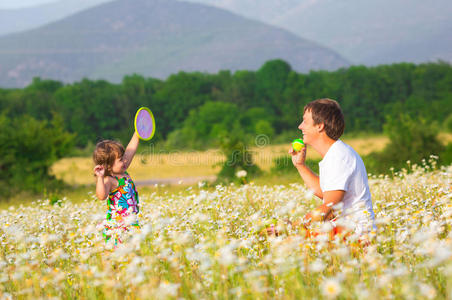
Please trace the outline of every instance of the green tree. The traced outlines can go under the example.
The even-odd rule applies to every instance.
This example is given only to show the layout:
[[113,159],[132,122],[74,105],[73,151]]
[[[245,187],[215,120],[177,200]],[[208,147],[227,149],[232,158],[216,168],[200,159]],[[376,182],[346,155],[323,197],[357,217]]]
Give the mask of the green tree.
[[[239,112],[237,106],[231,103],[217,102],[208,101],[197,109],[191,110],[188,117],[183,123],[183,127],[178,134],[172,135],[169,141],[170,145],[180,144],[182,142],[187,147],[200,149],[201,148],[209,148],[219,146],[219,137],[229,133],[233,129],[233,124],[238,122]],[[185,137],[180,140],[181,136]],[[174,139],[178,139],[177,143]]]
[[259,134],[259,132],[256,132],[256,124],[261,121],[264,121],[269,124],[272,128],[272,132],[274,132],[273,128],[273,124],[275,117],[269,112],[265,109],[260,107],[253,107],[245,111],[240,114],[240,122],[245,131],[246,132],[252,134],[252,135]]
[[397,170],[405,166],[407,161],[419,164],[424,159],[428,160],[431,155],[438,155],[444,151],[444,147],[439,141],[437,137],[439,132],[438,127],[433,123],[428,122],[423,118],[413,118],[405,113],[397,116],[388,116],[384,126],[384,130],[390,141],[383,151],[378,153],[374,153],[366,157],[366,165],[371,173],[388,173],[391,167]]
[[[133,130],[133,116],[139,106],[149,106],[156,117],[157,130],[153,142],[170,137],[178,142],[192,140],[196,135],[196,129],[182,134],[182,127],[192,111],[198,109],[206,102],[228,103],[236,106],[238,118],[247,136],[255,135],[257,121],[265,120],[270,123],[277,136],[294,131],[301,120],[301,112],[304,105],[314,99],[328,97],[338,100],[345,112],[347,133],[358,132],[382,132],[386,115],[408,114],[414,118],[421,112],[426,122],[435,121],[443,124],[452,111],[452,66],[445,62],[416,64],[405,63],[372,67],[354,66],[332,72],[322,71],[312,71],[307,74],[300,74],[292,70],[289,64],[281,60],[267,61],[258,71],[221,71],[216,74],[192,73],[180,72],[163,81],[134,74],[125,77],[119,85],[100,80],[94,81],[86,79],[70,84],[36,78],[25,89],[0,89],[0,111],[12,119],[27,114],[38,120],[51,120],[53,112],[63,116],[65,129],[76,134],[76,145],[82,148],[102,138],[119,138],[125,143]],[[212,124],[212,137],[229,127],[216,123]]]
[[66,86],[60,89],[54,94],[57,102],[61,108],[62,115],[65,121],[65,128],[69,131],[77,134],[76,139],[76,146],[83,147],[90,142],[95,142],[100,139],[111,138],[117,138],[118,133],[125,128],[132,130],[133,115],[136,109],[136,105],[130,105],[121,95],[119,87],[102,80],[93,81],[84,78],[81,82]]
[[239,178],[236,176],[238,171],[246,171],[246,178],[248,179],[261,174],[262,172],[253,161],[252,154],[249,150],[245,133],[241,128],[238,122],[234,122],[228,132],[223,132],[220,137],[220,148],[226,159],[218,175],[218,181],[227,183],[230,182],[244,183],[243,178]]
[[229,88],[226,89],[225,101],[229,101],[237,105],[240,109],[245,110],[256,105],[261,107],[261,101],[257,98],[256,91],[257,81],[256,77],[256,73],[251,71],[242,70],[234,73],[232,80],[230,83]]
[[270,139],[273,138],[274,134],[274,130],[269,121],[265,120],[260,120],[255,123],[255,129],[254,131],[256,135],[262,135],[267,136],[270,143]]
[[252,105],[257,107],[260,106],[274,113],[275,117],[275,121],[274,126],[276,131],[279,132],[283,129],[284,124],[281,117],[284,113],[281,106],[283,102],[283,95],[287,85],[287,81],[291,70],[291,66],[283,60],[278,59],[266,62],[256,73],[257,84],[256,89],[256,95],[261,105]]
[[24,116],[11,119],[2,114],[0,117],[0,179],[2,186],[7,186],[4,192],[9,193],[25,190],[30,190],[34,192],[42,192],[45,186],[55,182],[55,178],[49,172],[51,165],[58,159],[70,152],[73,146],[74,136],[63,130],[63,122],[61,117],[55,115],[52,121],[39,121],[29,116]]
[[209,76],[201,73],[190,73],[182,72],[170,76],[161,87],[157,90],[153,103],[155,104],[152,108],[153,112],[156,116],[157,121],[157,125],[164,138],[173,130],[179,128],[180,126],[189,115],[189,111],[200,106],[211,99],[210,95],[212,91],[212,83]]
[[452,133],[452,114],[450,114],[446,119],[444,122],[444,127],[447,132]]

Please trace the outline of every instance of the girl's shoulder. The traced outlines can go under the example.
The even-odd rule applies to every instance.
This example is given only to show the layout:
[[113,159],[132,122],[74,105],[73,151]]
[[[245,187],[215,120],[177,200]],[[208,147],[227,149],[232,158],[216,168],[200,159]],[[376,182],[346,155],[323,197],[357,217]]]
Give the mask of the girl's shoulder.
[[106,184],[109,188],[110,192],[112,190],[117,183],[117,181],[114,177],[110,176],[105,176],[104,179],[104,184]]
[[106,176],[104,177],[105,183],[111,184],[117,182],[116,178],[113,176]]
[[120,184],[122,182],[127,179],[130,179],[130,175],[126,172],[125,173],[119,176],[113,175],[107,176],[106,178],[108,181],[109,186],[110,184],[110,192],[116,189]]

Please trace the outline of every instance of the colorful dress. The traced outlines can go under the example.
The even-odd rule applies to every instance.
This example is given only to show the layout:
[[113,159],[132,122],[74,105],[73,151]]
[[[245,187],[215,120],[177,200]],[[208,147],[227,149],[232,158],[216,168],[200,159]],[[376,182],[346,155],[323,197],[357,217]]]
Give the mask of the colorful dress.
[[110,238],[114,238],[115,244],[121,243],[123,234],[130,230],[130,226],[139,227],[137,215],[139,211],[139,200],[135,185],[132,180],[129,174],[126,172],[126,176],[121,178],[115,177],[118,182],[118,186],[110,192],[107,201],[107,206],[108,208],[104,225],[103,234],[107,242]]

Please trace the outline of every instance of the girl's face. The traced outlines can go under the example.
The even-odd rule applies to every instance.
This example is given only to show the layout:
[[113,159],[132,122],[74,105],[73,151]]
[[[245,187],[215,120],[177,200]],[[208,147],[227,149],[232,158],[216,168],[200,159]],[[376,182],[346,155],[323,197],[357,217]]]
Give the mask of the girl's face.
[[126,165],[125,163],[124,156],[120,157],[117,157],[112,167],[112,173],[117,174],[123,174],[125,170]]

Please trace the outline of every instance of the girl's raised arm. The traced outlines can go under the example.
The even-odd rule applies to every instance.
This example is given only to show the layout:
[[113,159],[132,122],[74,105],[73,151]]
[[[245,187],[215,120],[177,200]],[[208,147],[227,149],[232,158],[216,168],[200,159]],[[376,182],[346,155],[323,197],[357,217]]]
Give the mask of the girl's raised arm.
[[124,156],[124,160],[127,168],[129,167],[137,150],[139,143],[139,138],[136,132],[135,131],[125,151]]

